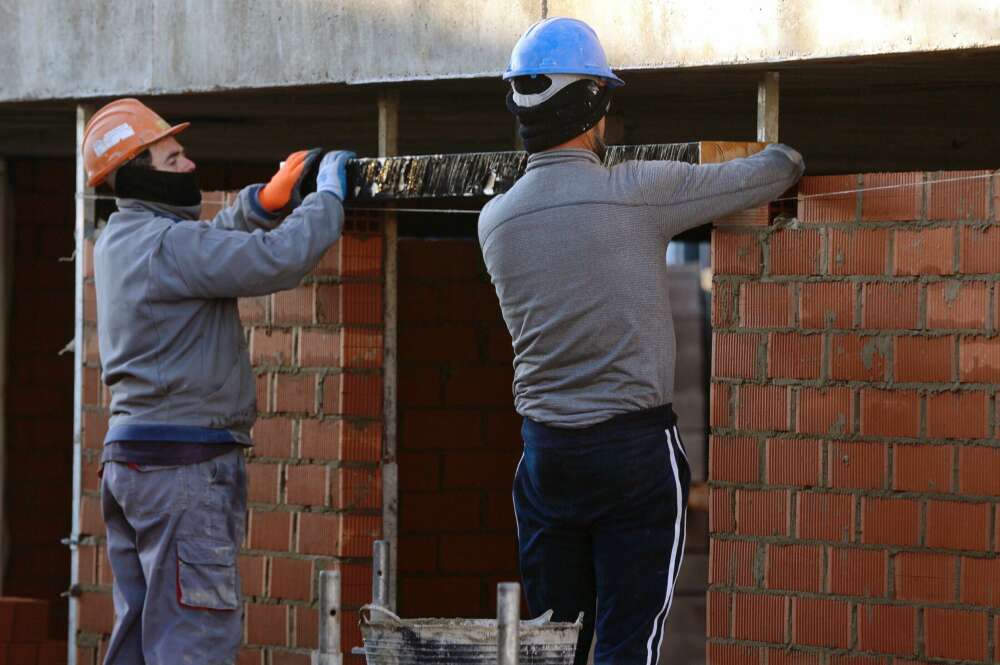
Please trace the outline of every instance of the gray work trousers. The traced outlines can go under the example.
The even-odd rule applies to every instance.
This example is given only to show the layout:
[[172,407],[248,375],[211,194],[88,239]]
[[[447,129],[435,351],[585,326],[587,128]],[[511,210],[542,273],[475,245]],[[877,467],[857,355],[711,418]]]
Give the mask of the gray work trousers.
[[235,450],[205,462],[175,466],[140,465],[111,462],[104,465],[102,484],[102,507],[107,529],[107,551],[114,577],[113,593],[116,618],[104,665],[233,665],[241,639],[242,600],[236,558],[244,538],[246,514],[246,473],[243,452]]

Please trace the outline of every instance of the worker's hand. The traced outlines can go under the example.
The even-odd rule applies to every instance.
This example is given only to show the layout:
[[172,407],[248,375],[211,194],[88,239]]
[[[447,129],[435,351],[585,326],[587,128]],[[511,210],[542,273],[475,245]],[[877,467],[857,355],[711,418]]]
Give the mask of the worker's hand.
[[346,167],[347,161],[356,157],[355,152],[340,150],[328,152],[324,155],[320,164],[316,182],[316,191],[325,191],[331,193],[343,202],[347,192],[347,180]]
[[310,164],[322,154],[320,148],[295,152],[289,156],[282,164],[279,170],[263,188],[258,192],[258,199],[262,207],[269,212],[276,212],[286,207],[290,202],[300,183],[304,173],[308,171]]

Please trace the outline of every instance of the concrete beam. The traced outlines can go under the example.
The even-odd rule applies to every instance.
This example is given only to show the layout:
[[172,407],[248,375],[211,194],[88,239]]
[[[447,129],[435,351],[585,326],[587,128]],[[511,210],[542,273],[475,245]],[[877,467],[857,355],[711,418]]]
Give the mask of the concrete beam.
[[545,15],[574,15],[594,25],[606,46],[612,66],[620,70],[760,64],[883,54],[1000,47],[1000,2],[993,0],[759,0],[751,3],[726,0],[511,0],[494,4],[470,0],[316,0],[277,3],[266,0],[86,0],[70,3],[60,0],[0,0],[0,102],[159,94],[333,84],[355,84],[498,76],[505,66],[511,47],[525,28]]

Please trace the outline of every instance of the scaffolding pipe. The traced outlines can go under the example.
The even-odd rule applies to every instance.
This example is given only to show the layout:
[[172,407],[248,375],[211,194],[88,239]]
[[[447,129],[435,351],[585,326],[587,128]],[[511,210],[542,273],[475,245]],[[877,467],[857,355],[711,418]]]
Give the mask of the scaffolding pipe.
[[375,540],[373,547],[372,596],[374,605],[388,608],[390,599],[389,584],[390,549],[388,540]]
[[518,665],[520,653],[520,638],[519,633],[521,589],[518,583],[507,582],[498,584],[497,588],[498,660],[498,665]]
[[319,651],[313,654],[312,665],[342,665],[340,613],[341,607],[341,575],[339,570],[325,570],[320,572],[320,592]]

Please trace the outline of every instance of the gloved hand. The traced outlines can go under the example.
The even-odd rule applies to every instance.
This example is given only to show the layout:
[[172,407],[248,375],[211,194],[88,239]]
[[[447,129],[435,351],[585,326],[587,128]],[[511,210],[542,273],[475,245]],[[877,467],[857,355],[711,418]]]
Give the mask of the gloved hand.
[[318,149],[298,151],[288,156],[278,171],[264,187],[258,191],[258,200],[263,208],[270,212],[276,212],[286,207],[292,199],[301,182],[303,175],[314,160],[318,158],[322,150]]
[[347,182],[346,165],[348,160],[356,157],[355,152],[339,150],[327,152],[320,163],[316,181],[316,191],[325,191],[331,193],[343,202],[347,192]]

